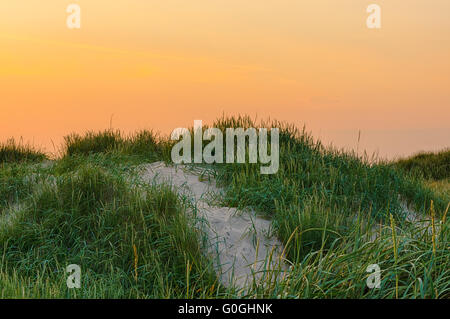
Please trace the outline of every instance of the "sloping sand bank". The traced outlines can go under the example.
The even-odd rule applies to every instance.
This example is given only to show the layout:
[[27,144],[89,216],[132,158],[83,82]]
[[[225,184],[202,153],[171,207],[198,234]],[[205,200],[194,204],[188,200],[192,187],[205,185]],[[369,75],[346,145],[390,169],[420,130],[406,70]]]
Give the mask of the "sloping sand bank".
[[164,165],[163,161],[142,166],[142,177],[145,182],[154,183],[168,183],[174,186],[179,193],[191,199],[195,204],[197,217],[204,220],[204,230],[208,238],[205,251],[215,260],[214,266],[222,284],[228,287],[233,286],[243,289],[254,282],[267,281],[270,277],[272,282],[284,272],[285,265],[281,257],[283,247],[281,243],[271,232],[271,222],[257,216],[251,211],[238,211],[234,208],[214,206],[211,202],[211,194],[220,194],[220,190],[216,186],[214,181],[203,181],[199,176],[182,165],[176,167]]

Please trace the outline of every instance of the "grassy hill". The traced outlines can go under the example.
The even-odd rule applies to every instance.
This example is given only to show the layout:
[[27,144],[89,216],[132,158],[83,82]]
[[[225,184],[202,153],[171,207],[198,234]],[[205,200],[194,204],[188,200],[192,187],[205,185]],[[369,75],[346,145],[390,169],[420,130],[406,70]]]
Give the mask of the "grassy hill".
[[408,172],[412,172],[420,175],[427,179],[442,180],[450,179],[450,149],[446,149],[436,153],[425,152],[419,153],[415,155],[408,158],[398,160],[394,164],[395,166]]
[[[218,182],[225,190],[223,205],[243,208],[250,207],[271,219],[278,236],[285,244],[290,270],[282,281],[274,283],[268,279],[255,286],[246,294],[219,286],[210,261],[204,256],[200,246],[202,235],[186,215],[187,204],[168,186],[147,185],[140,183],[135,168],[138,164],[163,160],[170,162],[171,141],[146,130],[127,137],[117,131],[91,132],[82,135],[74,134],[66,137],[61,156],[50,164],[42,162],[46,155],[29,147],[19,146],[10,142],[0,147],[0,293],[2,297],[112,298],[181,298],[262,297],[301,298],[450,298],[450,265],[448,207],[450,195],[432,186],[424,177],[442,176],[446,162],[444,154],[435,159],[420,162],[422,174],[399,163],[372,162],[354,154],[327,148],[304,131],[288,124],[276,122],[255,123],[247,117],[219,118],[212,126],[224,129],[228,127],[280,127],[280,169],[276,175],[260,175],[259,164],[230,164],[198,165],[213,172]],[[84,281],[81,289],[67,289],[65,268],[69,263],[82,265]],[[382,272],[381,289],[367,289],[367,266],[378,263]],[[411,221],[411,210],[419,217]]]

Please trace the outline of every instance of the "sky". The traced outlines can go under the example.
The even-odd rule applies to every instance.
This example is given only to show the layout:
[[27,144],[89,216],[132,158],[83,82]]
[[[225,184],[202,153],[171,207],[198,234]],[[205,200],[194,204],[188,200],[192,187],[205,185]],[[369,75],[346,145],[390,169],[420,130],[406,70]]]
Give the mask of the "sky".
[[[437,150],[450,146],[450,0],[369,0],[192,0],[77,0],[0,0],[0,143],[13,136],[54,153],[60,145],[65,134],[112,127],[128,132],[149,128],[167,134],[177,127],[191,127],[195,119],[209,123],[222,115],[247,114],[261,119],[272,118],[304,126],[317,138],[341,148],[351,148],[388,158],[408,155],[424,150]],[[68,4],[79,3],[81,10],[81,29],[69,29],[66,24]],[[373,3],[381,7],[381,29],[370,29],[366,27],[367,7]]]

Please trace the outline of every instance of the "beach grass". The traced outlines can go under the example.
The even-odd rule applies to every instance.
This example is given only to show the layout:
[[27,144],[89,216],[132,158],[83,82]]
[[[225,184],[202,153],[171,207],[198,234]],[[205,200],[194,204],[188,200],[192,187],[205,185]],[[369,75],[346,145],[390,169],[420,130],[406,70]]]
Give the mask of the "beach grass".
[[[170,161],[170,148],[174,143],[149,131],[143,131],[127,136],[115,130],[69,135],[59,155],[49,166],[38,163],[46,158],[39,152],[10,143],[7,149],[20,151],[4,157],[0,171],[0,297],[7,298],[445,298],[450,298],[449,194],[441,185],[448,185],[442,174],[442,168],[436,169],[431,159],[419,169],[405,169],[404,165],[327,147],[306,132],[291,125],[274,121],[255,122],[247,116],[221,117],[211,126],[223,129],[230,127],[280,127],[280,168],[276,175],[260,175],[260,164],[229,164],[197,165],[213,172],[225,195],[219,200],[226,206],[253,209],[271,220],[277,236],[285,245],[285,262],[289,271],[265,275],[246,291],[220,285],[209,258],[202,250],[201,243],[204,235],[195,226],[195,219],[188,213],[187,204],[170,185],[147,185],[139,181],[137,165],[159,161]],[[81,265],[83,279],[81,289],[68,289],[66,267],[69,263]],[[366,270],[375,263],[380,267],[380,288],[369,288],[366,282],[371,273]],[[440,164],[447,164],[442,155],[438,155]]]

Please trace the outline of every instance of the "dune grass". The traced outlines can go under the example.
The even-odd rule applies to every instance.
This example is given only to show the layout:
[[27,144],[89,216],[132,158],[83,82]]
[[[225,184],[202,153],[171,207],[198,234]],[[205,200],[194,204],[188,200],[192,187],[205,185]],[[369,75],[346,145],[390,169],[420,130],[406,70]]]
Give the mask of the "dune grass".
[[27,176],[31,175],[32,170],[28,166],[21,164],[16,164],[12,165],[3,165],[0,169],[0,214],[4,208],[10,205],[18,204],[31,193],[33,186],[31,180]]
[[445,179],[447,180],[430,180],[426,181],[426,184],[438,194],[445,198],[450,198],[450,179]]
[[425,152],[419,153],[408,158],[398,160],[392,164],[397,167],[406,171],[418,174],[427,179],[440,180],[450,180],[450,149],[446,149],[436,153],[430,152]]
[[[421,174],[400,169],[392,163],[386,163],[325,147],[306,132],[288,124],[271,121],[256,123],[247,117],[222,117],[211,126],[224,129],[228,127],[280,127],[280,169],[276,175],[260,175],[259,164],[216,164],[199,166],[212,170],[225,192],[222,204],[241,208],[250,207],[272,219],[276,234],[286,246],[286,262],[290,269],[276,280],[273,276],[264,276],[246,292],[220,286],[209,259],[205,257],[200,245],[204,236],[194,225],[196,221],[187,212],[187,204],[168,186],[142,185],[134,169],[135,165],[161,160],[170,161],[170,147],[174,143],[147,130],[127,136],[112,130],[67,136],[61,156],[50,166],[35,165],[26,160],[6,161],[0,168],[0,297],[9,298],[314,298],[450,298],[449,208],[450,194],[442,190],[443,181],[426,181]],[[65,266],[78,263],[82,268],[82,289],[67,289]],[[377,263],[381,269],[381,289],[369,289],[366,284],[367,267]],[[416,220],[411,221],[407,213],[413,209],[416,213]]]
[[133,158],[138,162],[154,161],[162,158],[167,147],[165,139],[150,131],[146,130],[142,130],[134,134],[126,135],[117,130],[108,129],[103,131],[96,132],[90,131],[82,135],[78,134],[72,134],[65,137],[62,153],[63,157],[84,156],[96,154],[113,154],[125,156],[129,159]]
[[5,163],[31,162],[38,162],[44,160],[47,156],[42,152],[38,150],[27,144],[23,144],[22,142],[18,142],[13,139],[9,139],[4,143],[0,143],[0,164]]
[[[262,298],[266,297],[279,298],[359,298],[418,299],[439,298],[446,299],[450,298],[450,257],[448,245],[449,239],[449,222],[441,220],[435,222],[442,226],[434,235],[430,231],[430,224],[422,225],[418,223],[398,223],[394,226],[374,223],[369,227],[361,217],[354,223],[351,231],[345,235],[332,239],[328,247],[321,247],[306,254],[300,259],[292,262],[290,269],[284,279],[276,284],[272,281],[267,280],[268,284],[263,284],[255,287],[250,295]],[[371,272],[367,271],[368,267],[374,264],[380,266],[380,288],[368,289],[367,280]],[[321,232],[324,238],[328,237],[326,227],[321,227]],[[305,232],[317,230],[317,228],[307,228]]]
[[[0,296],[8,298],[25,297],[64,298],[136,298],[199,297],[214,293],[215,276],[209,263],[201,253],[199,245],[200,240],[198,232],[194,229],[176,195],[168,186],[147,186],[131,187],[123,177],[112,174],[101,167],[85,164],[75,171],[59,176],[47,176],[33,191],[32,195],[18,207],[11,207],[2,213],[0,225],[0,252],[2,257],[0,267]],[[70,264],[78,264],[82,267],[83,285],[81,289],[67,289],[65,267]]]
[[[429,210],[431,201],[434,201],[437,210],[441,215],[450,199],[437,194],[426,186],[420,178],[398,172],[387,163],[377,162],[372,163],[366,158],[354,154],[325,147],[319,141],[315,141],[308,133],[299,130],[294,126],[274,121],[269,123],[254,123],[249,117],[220,118],[213,126],[222,128],[229,127],[280,127],[280,168],[277,174],[263,175],[259,173],[259,164],[232,164],[216,165],[218,181],[226,188],[225,204],[239,207],[251,207],[272,217],[277,228],[280,238],[286,242],[296,228],[323,226],[327,220],[329,231],[345,234],[357,215],[361,214],[366,218],[372,218],[383,221],[391,213],[398,221],[406,218],[405,205],[411,206],[417,211],[422,213]],[[318,241],[317,245],[321,246],[320,234],[311,243]],[[304,214],[310,210],[315,210],[312,214]],[[301,247],[308,247],[307,242]],[[310,232],[309,237],[315,236]]]
[[[232,127],[280,127],[280,168],[278,173],[273,175],[260,175],[258,164],[232,164],[216,165],[217,179],[225,189],[224,204],[239,207],[251,207],[262,213],[271,217],[279,238],[287,245],[287,256],[294,269],[300,269],[297,277],[290,277],[291,283],[295,289],[312,289],[316,292],[297,290],[302,297],[396,297],[399,293],[403,298],[424,297],[448,297],[450,288],[448,238],[448,221],[444,217],[448,211],[450,196],[431,190],[421,177],[397,171],[390,163],[371,161],[366,157],[325,147],[304,131],[299,130],[293,126],[277,122],[255,123],[248,117],[220,118],[213,126],[221,128]],[[432,207],[433,202],[433,214],[440,217],[440,250],[436,252],[435,241],[428,234],[430,223],[425,226],[417,221],[407,233],[404,229],[410,225],[407,220],[409,209],[413,209],[423,219],[429,218]],[[368,290],[363,278],[368,276],[365,267],[373,263],[380,264],[385,274],[385,283],[380,290]],[[405,235],[397,236],[398,257],[394,258],[392,231],[386,230],[377,236],[375,228],[389,229],[391,215],[396,224],[401,226]],[[391,280],[394,271],[400,278],[396,288]],[[289,296],[296,297],[295,290],[291,290]],[[341,263],[338,268],[332,257]],[[439,264],[435,261],[439,254]]]

